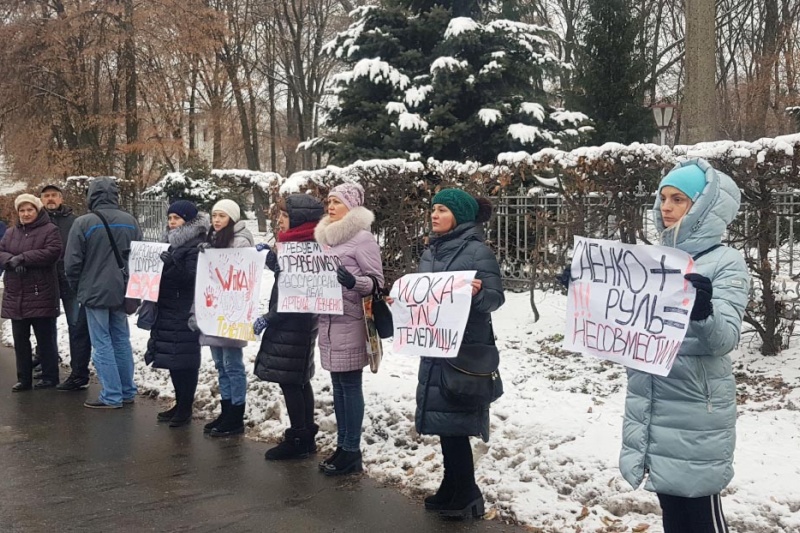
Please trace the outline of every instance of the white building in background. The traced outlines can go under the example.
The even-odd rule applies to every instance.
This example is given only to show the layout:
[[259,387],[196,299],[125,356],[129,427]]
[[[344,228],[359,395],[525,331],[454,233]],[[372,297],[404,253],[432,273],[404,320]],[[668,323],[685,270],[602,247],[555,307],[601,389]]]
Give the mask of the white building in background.
[[0,152],[0,195],[10,194],[23,191],[28,186],[24,183],[13,180],[11,172],[6,163],[4,156]]

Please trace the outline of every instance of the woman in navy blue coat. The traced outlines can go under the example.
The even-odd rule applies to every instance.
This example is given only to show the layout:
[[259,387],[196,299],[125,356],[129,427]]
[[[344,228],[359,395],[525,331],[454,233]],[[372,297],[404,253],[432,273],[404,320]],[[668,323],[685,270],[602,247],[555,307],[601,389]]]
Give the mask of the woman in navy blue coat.
[[170,244],[170,248],[160,255],[164,265],[160,284],[156,319],[152,329],[145,357],[146,362],[156,368],[168,369],[175,391],[176,402],[173,407],[157,415],[158,422],[168,422],[170,427],[184,426],[191,421],[194,398],[197,385],[201,350],[199,342],[199,332],[189,328],[188,324],[194,300],[195,282],[199,250],[197,245],[204,241],[210,225],[208,214],[198,213],[197,207],[189,201],[180,200],[171,204],[168,210],[168,229],[162,241]]

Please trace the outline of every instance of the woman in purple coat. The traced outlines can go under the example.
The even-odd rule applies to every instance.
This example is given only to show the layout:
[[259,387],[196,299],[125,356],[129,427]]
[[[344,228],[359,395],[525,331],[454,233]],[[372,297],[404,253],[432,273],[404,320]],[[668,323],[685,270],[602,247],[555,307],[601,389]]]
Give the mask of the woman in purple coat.
[[364,408],[362,384],[362,370],[368,363],[367,341],[362,302],[363,297],[372,293],[373,282],[369,275],[375,276],[380,284],[384,283],[380,251],[375,236],[369,231],[374,218],[373,213],[364,207],[364,191],[361,185],[346,183],[335,187],[329,192],[327,213],[315,228],[315,238],[325,251],[338,257],[341,262],[336,275],[343,288],[344,308],[342,315],[319,315],[318,340],[322,368],[331,372],[337,428],[337,448],[334,454],[320,463],[320,469],[327,475],[341,475],[362,471],[362,458],[360,445]]
[[[0,266],[4,271],[5,290],[2,303],[2,318],[11,319],[16,361],[18,382],[11,388],[14,392],[55,387],[59,383],[58,358],[56,344],[56,320],[60,310],[58,277],[56,266],[62,252],[62,243],[57,226],[51,222],[47,212],[38,198],[30,194],[22,194],[14,200],[19,219],[18,223],[7,231],[0,243]],[[42,369],[42,379],[32,387],[33,369],[30,337],[31,327],[36,335]]]

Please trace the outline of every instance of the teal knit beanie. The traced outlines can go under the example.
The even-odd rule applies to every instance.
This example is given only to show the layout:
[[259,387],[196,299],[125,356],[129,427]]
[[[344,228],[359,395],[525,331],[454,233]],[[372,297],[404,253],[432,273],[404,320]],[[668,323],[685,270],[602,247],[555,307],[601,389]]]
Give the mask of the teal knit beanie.
[[705,172],[697,165],[691,164],[676,169],[668,173],[662,180],[659,186],[659,193],[664,186],[671,186],[677,188],[682,192],[694,203],[705,188],[706,183]]
[[479,209],[478,203],[474,197],[460,189],[451,188],[442,190],[435,195],[431,204],[440,204],[445,206],[453,213],[457,225],[467,222],[472,222],[476,220]]

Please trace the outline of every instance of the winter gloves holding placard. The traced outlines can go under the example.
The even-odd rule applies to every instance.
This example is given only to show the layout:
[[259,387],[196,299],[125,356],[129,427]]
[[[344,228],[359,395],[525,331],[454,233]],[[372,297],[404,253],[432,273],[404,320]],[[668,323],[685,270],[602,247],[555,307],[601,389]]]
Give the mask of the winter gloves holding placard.
[[566,266],[560,275],[556,277],[556,280],[560,282],[564,287],[568,289],[570,284],[571,278],[571,266]]
[[269,322],[266,316],[259,316],[253,324],[253,331],[256,336],[260,334],[269,327]]
[[337,279],[340,284],[349,290],[353,289],[356,283],[355,277],[349,272],[345,266],[340,265],[337,270]]
[[165,266],[174,263],[174,259],[172,253],[166,250],[160,254],[160,259],[164,262]]
[[690,315],[691,320],[696,321],[701,321],[706,319],[711,315],[713,310],[712,301],[713,290],[711,281],[708,277],[695,273],[685,274],[684,278],[692,283],[696,290],[695,302]]
[[266,250],[267,250],[266,262],[265,263],[267,268],[276,273],[280,271],[278,263],[276,254],[268,244],[264,243],[260,243],[255,246],[256,250],[260,252]]
[[[696,290],[695,302],[690,315],[691,320],[696,321],[701,321],[706,319],[712,314],[713,310],[712,300],[713,290],[711,281],[708,277],[695,273],[691,273],[684,276],[686,280],[692,283]],[[571,267],[564,267],[563,272],[555,278],[566,288],[569,288],[571,277]]]

